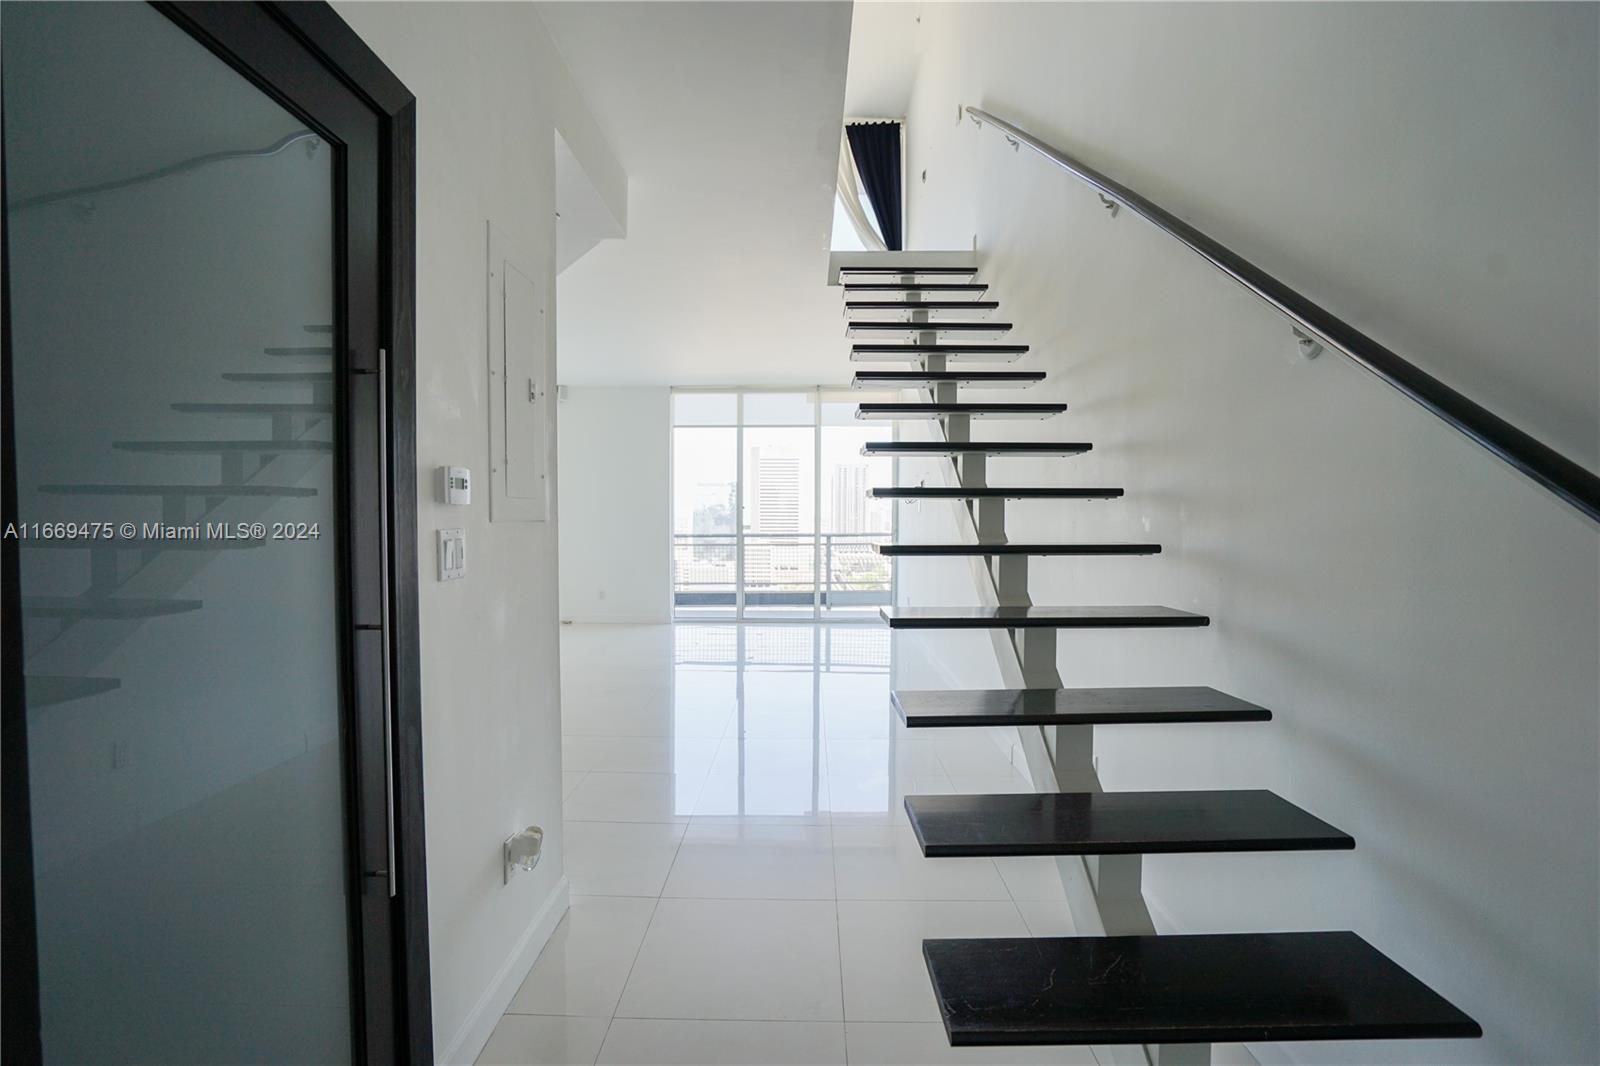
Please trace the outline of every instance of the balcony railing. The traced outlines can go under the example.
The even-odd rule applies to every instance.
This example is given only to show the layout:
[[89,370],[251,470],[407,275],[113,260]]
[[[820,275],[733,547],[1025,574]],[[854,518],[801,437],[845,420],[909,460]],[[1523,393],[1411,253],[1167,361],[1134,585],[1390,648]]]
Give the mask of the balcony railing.
[[[866,533],[779,534],[749,533],[743,535],[743,603],[747,607],[863,608],[890,603],[890,561],[877,553],[873,545],[890,542],[891,533]],[[680,533],[673,536],[673,605],[682,608],[735,608],[739,597],[739,536],[734,534]]]

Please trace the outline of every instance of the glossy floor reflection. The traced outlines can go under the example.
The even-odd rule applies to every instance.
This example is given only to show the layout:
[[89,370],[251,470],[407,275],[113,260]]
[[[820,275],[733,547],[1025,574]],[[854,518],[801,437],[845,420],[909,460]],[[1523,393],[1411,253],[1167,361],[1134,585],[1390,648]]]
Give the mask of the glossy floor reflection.
[[563,737],[567,870],[574,902],[479,1059],[484,1063],[1093,1063],[1088,1049],[949,1049],[919,953],[923,937],[1061,935],[1073,929],[1050,859],[923,859],[901,806],[906,794],[1029,789],[1002,749],[979,731],[908,735],[889,707],[889,632],[874,626],[682,624],[656,627],[574,626],[563,627]]

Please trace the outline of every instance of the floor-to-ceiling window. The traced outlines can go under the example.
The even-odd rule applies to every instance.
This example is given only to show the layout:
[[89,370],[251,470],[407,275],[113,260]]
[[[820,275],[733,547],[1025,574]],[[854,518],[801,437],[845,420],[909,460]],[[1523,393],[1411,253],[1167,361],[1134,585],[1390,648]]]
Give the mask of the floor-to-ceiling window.
[[874,617],[877,606],[890,603],[891,566],[873,547],[892,538],[892,504],[871,497],[871,487],[891,484],[890,461],[860,454],[865,441],[890,439],[891,427],[857,422],[853,416],[859,394],[818,388],[778,390],[676,390],[672,399],[673,606],[677,617],[788,619]]

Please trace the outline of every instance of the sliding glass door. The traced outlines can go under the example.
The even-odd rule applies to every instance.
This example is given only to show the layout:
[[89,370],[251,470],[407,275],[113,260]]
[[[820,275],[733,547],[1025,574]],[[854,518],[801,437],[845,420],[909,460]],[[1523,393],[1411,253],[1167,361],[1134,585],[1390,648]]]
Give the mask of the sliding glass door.
[[791,390],[678,390],[673,398],[673,598],[676,617],[790,620],[874,618],[877,606],[891,602],[891,567],[873,546],[891,539],[892,506],[871,496],[871,487],[891,484],[890,461],[861,455],[865,441],[890,439],[891,428],[856,422],[852,416],[860,395],[819,389]]

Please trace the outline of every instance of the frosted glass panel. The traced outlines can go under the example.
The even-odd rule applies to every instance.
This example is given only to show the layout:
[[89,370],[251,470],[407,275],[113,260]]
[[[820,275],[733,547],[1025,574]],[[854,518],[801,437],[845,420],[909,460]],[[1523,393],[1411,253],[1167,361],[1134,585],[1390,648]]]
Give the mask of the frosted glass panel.
[[10,4],[5,14],[4,54],[19,511],[31,534],[21,552],[43,1035],[46,1062],[340,1062],[352,1052],[341,706],[333,341],[335,163],[331,147],[151,7],[140,4]]

